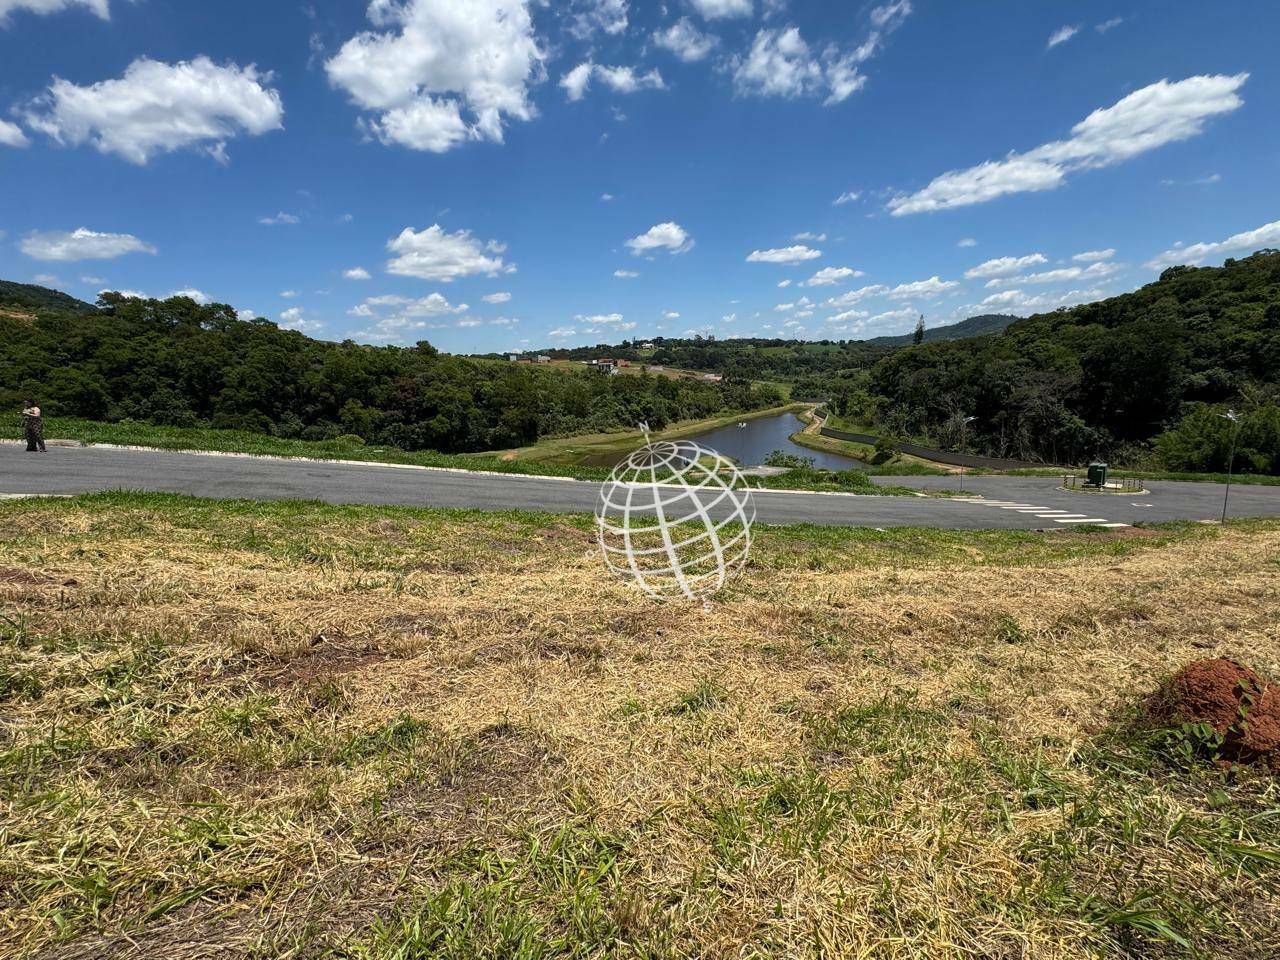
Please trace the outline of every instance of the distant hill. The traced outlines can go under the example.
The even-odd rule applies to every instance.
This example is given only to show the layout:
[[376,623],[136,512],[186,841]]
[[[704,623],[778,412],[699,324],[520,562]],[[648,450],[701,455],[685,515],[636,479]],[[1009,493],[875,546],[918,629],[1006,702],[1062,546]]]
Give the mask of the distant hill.
[[37,285],[17,283],[10,281],[0,280],[0,305],[14,309],[37,310],[53,310],[65,313],[84,314],[95,314],[99,312],[96,307],[60,291]]
[[[932,342],[956,340],[1001,333],[1020,318],[1011,315],[987,314],[968,318],[953,324],[925,329],[924,342]],[[914,333],[902,334],[904,335],[878,337],[862,341],[866,345],[876,347],[898,347],[911,345],[914,341]]]

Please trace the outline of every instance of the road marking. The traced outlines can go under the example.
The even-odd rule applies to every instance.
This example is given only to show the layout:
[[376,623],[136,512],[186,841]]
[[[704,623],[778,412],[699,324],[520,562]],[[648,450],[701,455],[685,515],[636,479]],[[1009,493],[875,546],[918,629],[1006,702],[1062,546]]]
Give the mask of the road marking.
[[1130,524],[1109,521],[1104,518],[1089,517],[1085,514],[1073,513],[1069,511],[1010,501],[994,501],[975,497],[973,498],[952,498],[957,502],[990,506],[1000,509],[1033,515],[1041,519],[1047,519],[1062,524],[1094,524],[1110,528],[1128,527]]
[[1079,524],[1084,523],[1103,524],[1107,522],[1104,518],[1068,518],[1054,517],[1055,522],[1066,524]]

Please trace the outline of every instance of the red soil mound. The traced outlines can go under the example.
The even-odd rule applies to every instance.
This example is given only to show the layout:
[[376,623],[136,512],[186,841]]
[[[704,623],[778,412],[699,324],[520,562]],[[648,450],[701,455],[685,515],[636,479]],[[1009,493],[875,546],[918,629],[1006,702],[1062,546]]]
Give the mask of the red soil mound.
[[1206,723],[1223,737],[1222,754],[1224,758],[1245,763],[1254,763],[1280,771],[1280,686],[1262,678],[1252,670],[1231,659],[1217,658],[1195,661],[1182,668],[1157,692],[1148,705],[1148,714],[1159,723]]

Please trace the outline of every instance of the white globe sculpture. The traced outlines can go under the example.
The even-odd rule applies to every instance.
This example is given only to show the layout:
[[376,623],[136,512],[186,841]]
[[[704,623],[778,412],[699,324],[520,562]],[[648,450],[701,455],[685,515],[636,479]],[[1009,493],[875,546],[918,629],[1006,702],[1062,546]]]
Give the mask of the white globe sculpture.
[[599,544],[609,570],[659,601],[683,598],[706,601],[746,565],[751,545],[751,529],[756,514],[746,480],[730,460],[691,441],[648,443],[632,453],[612,471],[611,479],[603,485],[596,513]]

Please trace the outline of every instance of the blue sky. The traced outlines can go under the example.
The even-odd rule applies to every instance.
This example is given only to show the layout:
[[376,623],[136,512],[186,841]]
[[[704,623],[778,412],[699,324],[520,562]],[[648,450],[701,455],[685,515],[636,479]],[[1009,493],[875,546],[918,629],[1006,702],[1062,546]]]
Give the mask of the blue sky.
[[446,351],[478,352],[687,334],[853,338],[908,331],[920,312],[932,326],[987,312],[1029,313],[1131,290],[1174,262],[1214,263],[1280,242],[1280,85],[1274,53],[1280,4],[1013,2],[738,0],[410,0],[188,3],[183,0],[0,0],[0,278],[49,284],[90,300],[104,287],[161,297],[185,289],[324,338],[395,344],[427,339]]

